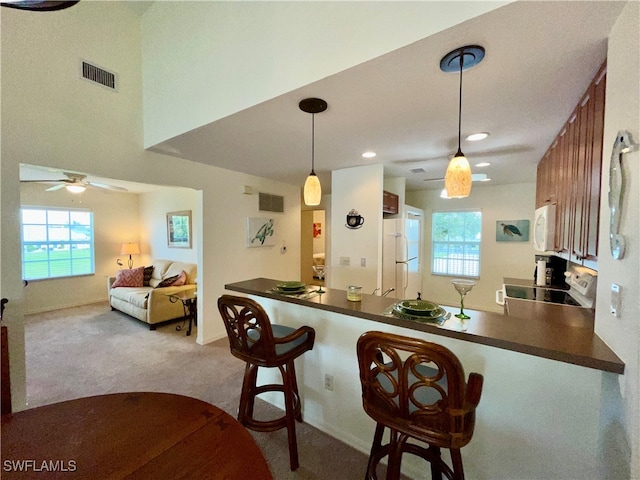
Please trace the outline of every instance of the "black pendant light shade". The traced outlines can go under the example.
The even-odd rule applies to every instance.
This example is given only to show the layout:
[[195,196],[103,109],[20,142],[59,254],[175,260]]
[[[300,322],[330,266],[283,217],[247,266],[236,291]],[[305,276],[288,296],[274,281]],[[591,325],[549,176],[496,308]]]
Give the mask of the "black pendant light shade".
[[307,98],[299,102],[299,107],[302,111],[312,114],[312,153],[311,151],[312,165],[311,172],[307,178],[304,185],[304,201],[306,205],[311,206],[319,205],[321,201],[321,187],[320,182],[314,170],[315,140],[315,114],[323,112],[327,109],[327,102],[318,98]]
[[455,155],[450,161],[445,174],[445,188],[448,198],[461,198],[466,197],[470,194],[472,183],[472,176],[469,163],[461,150],[461,124],[462,102],[462,71],[478,64],[484,58],[485,52],[483,47],[476,45],[471,45],[458,48],[450,52],[441,59],[440,66],[441,70],[445,72],[459,72],[459,97],[458,120],[458,149]]

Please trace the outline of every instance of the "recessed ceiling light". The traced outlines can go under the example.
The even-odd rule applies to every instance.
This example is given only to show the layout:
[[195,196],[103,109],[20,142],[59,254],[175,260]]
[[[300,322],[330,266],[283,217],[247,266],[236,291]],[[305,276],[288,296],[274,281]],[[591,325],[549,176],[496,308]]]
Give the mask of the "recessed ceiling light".
[[372,158],[376,156],[376,153],[372,151],[367,151],[362,154],[362,157],[367,158]]
[[468,141],[479,141],[484,139],[488,137],[490,134],[486,132],[480,132],[478,133],[471,134],[466,137],[467,142]]
[[481,168],[490,166],[492,164],[489,162],[481,162],[476,164],[475,165],[475,166]]

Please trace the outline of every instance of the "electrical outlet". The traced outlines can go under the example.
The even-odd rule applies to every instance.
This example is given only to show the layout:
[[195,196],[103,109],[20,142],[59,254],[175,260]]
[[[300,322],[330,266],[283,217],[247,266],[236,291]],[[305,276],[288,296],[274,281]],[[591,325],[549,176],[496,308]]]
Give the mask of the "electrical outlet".
[[361,267],[366,267],[366,258],[361,258],[361,262],[360,263]]
[[333,375],[327,374],[325,374],[324,379],[324,388],[330,391],[334,391],[334,379]]

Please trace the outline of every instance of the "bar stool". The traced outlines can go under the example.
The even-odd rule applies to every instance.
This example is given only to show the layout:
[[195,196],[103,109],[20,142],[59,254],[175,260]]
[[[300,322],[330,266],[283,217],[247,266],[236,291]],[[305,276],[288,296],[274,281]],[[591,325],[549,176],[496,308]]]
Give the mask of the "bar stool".
[[[315,330],[307,325],[296,329],[281,325],[271,324],[268,316],[262,307],[252,299],[224,294],[218,300],[218,308],[226,327],[232,355],[246,362],[237,420],[247,428],[255,431],[268,432],[287,427],[290,462],[290,470],[295,471],[299,465],[295,426],[295,420],[302,422],[301,407],[296,378],[294,360],[305,352],[313,348],[315,337]],[[253,410],[256,396],[268,391],[279,391],[284,393],[285,415],[274,420],[262,421],[254,418]],[[259,367],[276,368],[280,370],[283,380],[282,384],[257,385],[257,373]]]
[[[357,343],[357,352],[364,410],[377,424],[367,468],[366,479],[376,479],[376,468],[381,459],[388,455],[387,480],[399,480],[402,454],[406,452],[421,457],[430,462],[432,479],[441,479],[443,474],[450,480],[464,480],[464,474],[460,448],[468,444],[472,437],[475,423],[475,410],[481,397],[483,378],[481,374],[471,373],[466,384],[463,368],[456,356],[443,346],[417,339],[381,332],[367,332],[360,337]],[[446,464],[441,455],[440,448],[450,449],[453,468]],[[381,445],[385,427],[390,429],[389,444]],[[427,448],[410,442],[410,438],[428,444]]]

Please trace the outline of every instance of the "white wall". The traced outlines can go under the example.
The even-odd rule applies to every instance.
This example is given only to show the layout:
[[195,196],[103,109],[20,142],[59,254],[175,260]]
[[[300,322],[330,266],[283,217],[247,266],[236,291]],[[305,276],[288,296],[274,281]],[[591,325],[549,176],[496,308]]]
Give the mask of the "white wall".
[[[330,274],[328,287],[346,290],[347,285],[358,285],[363,287],[363,293],[370,293],[381,284],[383,168],[381,164],[337,170],[332,172],[331,221],[330,243],[332,249],[329,268]],[[360,229],[346,228],[346,216],[353,208],[364,218],[364,223]],[[349,259],[350,266],[340,265],[340,257]],[[361,261],[364,257],[367,266],[361,267]]]
[[[216,302],[226,283],[254,277],[297,278],[300,270],[300,186],[285,184],[153,153],[142,151],[140,30],[137,16],[121,2],[81,2],[71,9],[46,14],[2,9],[2,76],[1,80],[2,122],[1,206],[3,222],[2,239],[2,296],[10,299],[10,309],[4,313],[10,329],[12,384],[16,411],[25,407],[24,377],[23,294],[20,264],[19,210],[20,198],[18,164],[25,163],[84,172],[104,177],[165,186],[188,187],[199,192],[199,222],[201,231],[195,252],[199,266],[199,313],[201,322],[196,341],[205,343],[226,335],[217,311]],[[285,213],[277,215],[279,243],[287,242],[287,254],[283,255],[275,247],[247,249],[245,244],[246,217],[259,215],[256,195],[242,195],[243,184],[258,190],[285,196]],[[119,73],[120,89],[115,93],[78,78],[78,64],[80,57]]]
[[535,183],[488,186],[474,184],[471,194],[467,199],[440,199],[440,190],[426,190],[407,193],[407,202],[425,211],[423,258],[422,297],[444,304],[455,305],[459,303],[459,296],[450,283],[452,277],[431,274],[432,229],[432,212],[440,211],[479,209],[482,213],[482,233],[480,277],[476,286],[465,298],[465,306],[474,309],[502,312],[502,307],[495,303],[495,291],[503,285],[503,277],[532,279],[535,266],[535,253],[533,249],[531,234],[527,243],[496,242],[496,221],[529,219],[532,227],[535,205]]
[[[48,192],[44,191],[48,185],[33,183],[21,184],[21,206],[76,208],[90,209],[94,214],[95,275],[30,281],[24,292],[24,313],[34,313],[107,300],[106,276],[114,275],[118,269],[117,258],[121,258],[126,266],[126,257],[120,255],[121,244],[127,242],[137,242],[139,233],[138,194],[120,193],[107,193],[88,188],[83,194],[73,194],[64,189]],[[134,263],[140,266],[141,260],[134,255]]]
[[[197,253],[200,249],[200,244],[202,236],[201,228],[201,197],[198,191],[184,188],[165,188],[160,191],[140,194],[140,243],[141,251],[145,255],[144,264],[149,264],[155,259],[167,259],[190,263],[197,263]],[[192,219],[192,248],[168,248],[166,213],[178,211],[191,211]]]
[[[633,1],[628,3],[612,29],[608,45],[603,163],[598,262],[598,285],[595,327],[596,332],[625,362],[625,374],[611,379],[604,378],[602,386],[604,393],[601,409],[600,454],[610,458],[600,478],[640,478],[640,301],[640,214],[640,151],[637,145],[635,150],[624,157],[622,168],[625,178],[621,216],[620,233],[626,238],[627,247],[623,260],[613,260],[609,248],[609,226],[610,218],[607,198],[611,152],[617,132],[622,129],[628,130],[635,142],[640,142],[640,48],[639,41],[640,20],[639,2]],[[620,319],[609,314],[610,290],[612,282],[621,286],[622,304]]]
[[510,2],[467,1],[463,2],[172,2],[159,1],[152,4],[142,17],[143,44],[145,147],[150,146],[328,76],[433,34]]

